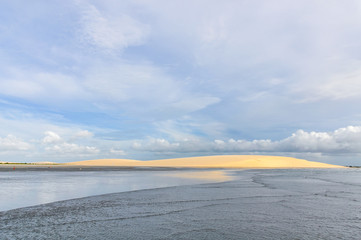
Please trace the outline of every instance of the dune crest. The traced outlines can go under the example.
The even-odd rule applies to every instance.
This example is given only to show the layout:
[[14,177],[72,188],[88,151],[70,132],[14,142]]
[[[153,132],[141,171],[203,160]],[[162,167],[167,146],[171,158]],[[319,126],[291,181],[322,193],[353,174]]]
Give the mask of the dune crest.
[[315,162],[289,157],[272,156],[250,155],[223,155],[219,156],[211,156],[197,157],[181,158],[157,160],[145,161],[122,159],[105,159],[91,160],[67,163],[65,165],[94,166],[113,166],[136,167],[173,167],[196,168],[344,168],[343,166],[327,164],[325,163]]

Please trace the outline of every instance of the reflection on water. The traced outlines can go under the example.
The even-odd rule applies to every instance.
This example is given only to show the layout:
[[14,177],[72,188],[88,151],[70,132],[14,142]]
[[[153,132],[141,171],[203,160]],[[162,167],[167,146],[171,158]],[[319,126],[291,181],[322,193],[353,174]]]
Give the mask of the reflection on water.
[[20,172],[0,172],[0,211],[46,203],[63,200],[83,197],[102,194],[164,187],[230,180],[222,171],[172,171],[168,172],[152,171],[99,171],[73,172],[25,171]]
[[222,181],[229,181],[233,179],[234,177],[231,176],[224,171],[181,171],[183,172],[179,172],[167,174],[167,176],[171,177],[182,178],[193,179],[206,180],[215,182]]

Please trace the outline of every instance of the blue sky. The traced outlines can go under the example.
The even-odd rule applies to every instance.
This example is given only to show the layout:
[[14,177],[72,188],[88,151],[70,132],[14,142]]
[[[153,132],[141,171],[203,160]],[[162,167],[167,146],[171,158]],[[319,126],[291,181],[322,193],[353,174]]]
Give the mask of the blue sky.
[[250,1],[212,1],[207,0],[183,1],[118,1],[104,0],[22,1],[1,1],[0,9],[0,161],[34,162],[41,161],[63,162],[102,158],[159,159],[163,158],[208,155],[239,154],[281,155],[344,165],[361,165],[361,157],[361,5],[359,1]]

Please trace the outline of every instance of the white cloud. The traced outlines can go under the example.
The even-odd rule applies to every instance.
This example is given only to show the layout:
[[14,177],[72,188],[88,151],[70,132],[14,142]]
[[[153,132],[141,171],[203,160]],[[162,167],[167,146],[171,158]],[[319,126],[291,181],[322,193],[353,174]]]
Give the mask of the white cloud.
[[67,155],[71,154],[88,155],[98,154],[100,152],[98,148],[89,146],[83,146],[76,144],[72,143],[68,143],[64,142],[65,143],[57,144],[45,148],[46,151],[52,154],[56,154]]
[[74,134],[73,138],[88,138],[93,137],[94,134],[91,132],[87,130],[81,130]]
[[319,79],[315,79],[314,77],[311,77],[311,81],[307,81],[307,84],[299,82],[292,86],[292,90],[291,91],[299,97],[301,102],[312,102],[327,99],[336,100],[351,99],[349,98],[359,99],[361,95],[361,62],[356,66],[360,69],[354,70],[349,70],[342,73],[332,72],[319,77]]
[[[178,138],[172,141],[164,138],[149,138],[141,140],[129,140],[121,142],[113,141],[104,141],[100,139],[92,139],[93,147],[86,144],[67,142],[57,133],[50,131],[45,132],[45,137],[41,139],[42,143],[35,148],[30,144],[21,139],[17,138],[12,135],[0,139],[0,151],[4,154],[12,151],[16,152],[29,153],[28,157],[39,158],[63,159],[65,156],[71,160],[78,159],[84,157],[98,158],[104,157],[104,154],[114,157],[127,155],[131,157],[140,153],[145,156],[164,155],[172,156],[228,154],[258,154],[281,155],[318,158],[323,155],[333,155],[337,154],[354,155],[361,154],[361,126],[350,126],[330,132],[320,132],[299,130],[288,137],[275,142],[269,139],[250,140],[236,139],[222,140],[218,139],[211,141],[190,135],[185,138]],[[86,136],[85,131],[82,131]]]
[[[352,1],[345,4],[335,1],[324,2],[300,1],[296,3],[287,1],[196,1],[186,4],[181,1],[172,1],[172,3],[141,2],[142,6],[158,20],[154,23],[157,37],[168,40],[163,42],[165,46],[185,61],[191,62],[193,66],[197,66],[195,72],[206,77],[207,86],[227,93],[231,92],[241,99],[247,100],[252,96],[269,93],[273,99],[281,95],[291,100],[310,101],[317,101],[327,99],[339,100],[343,99],[358,98],[361,94],[360,80],[359,45],[361,34],[359,26],[361,22],[360,5],[357,1]],[[264,79],[277,79],[282,77],[282,81],[273,81],[273,88],[264,84]],[[178,54],[180,48],[182,52]]]
[[50,144],[62,142],[64,140],[56,133],[51,131],[47,131],[43,134],[47,135],[43,138],[42,142],[46,144]]
[[[12,69],[8,71],[7,76],[2,76],[0,79],[0,93],[9,96],[30,100],[41,103],[46,105],[55,103],[59,101],[66,101],[83,98],[84,99],[87,94],[79,83],[71,76],[61,73],[32,70],[34,71]],[[45,98],[47,102],[43,102]]]
[[140,141],[134,142],[133,147],[133,149],[137,150],[155,152],[161,151],[170,152],[176,152],[180,145],[180,143],[171,143],[168,141],[164,139],[156,139],[152,138],[146,141]]
[[203,109],[220,101],[219,97],[214,97],[209,94],[197,93],[190,92],[185,82],[173,77],[165,69],[146,62],[134,64],[120,62],[116,64],[100,65],[89,70],[85,80],[84,85],[88,91],[92,93],[94,100],[99,108],[105,106],[106,111],[122,110],[130,114],[143,114],[153,118],[161,117],[168,117],[180,116]]
[[[162,102],[164,98],[167,100],[173,100],[171,96],[179,96],[180,84],[175,81],[171,76],[169,76],[160,68],[151,64],[143,63],[132,64],[124,63],[118,63],[116,64],[109,64],[105,65],[101,64],[94,68],[89,70],[85,81],[85,85],[91,92],[95,93],[97,98],[106,100],[114,103],[131,100],[142,101]],[[168,94],[171,88],[173,90],[173,94]]]
[[[97,147],[87,146],[80,145],[75,143],[71,143],[67,142],[56,133],[51,131],[47,131],[46,133],[45,131],[45,136],[42,141],[45,145],[45,150],[46,150],[48,154],[61,155],[77,154],[78,155],[91,155],[99,153],[100,151]],[[83,136],[89,136],[90,132],[86,131],[80,131],[75,135],[79,134]]]
[[149,33],[149,27],[146,25],[123,13],[118,12],[116,16],[111,16],[108,14],[102,14],[100,10],[93,5],[89,5],[83,12],[82,19],[83,33],[85,38],[89,40],[93,44],[99,47],[112,50],[122,49],[131,46],[138,45],[142,44],[145,40]]
[[196,134],[200,132],[204,135],[216,137],[220,137],[223,136],[226,129],[222,123],[218,122],[209,122],[204,119],[198,121],[188,115],[186,115],[176,120],[171,120],[159,121],[153,124],[156,129],[162,136],[166,135],[168,139],[172,139],[174,141],[200,141],[202,138]]
[[[29,141],[37,141],[41,143],[45,141],[62,140],[70,140],[76,138],[73,140],[86,140],[90,138],[93,131],[100,131],[100,128],[86,126],[81,124],[71,123],[63,123],[64,117],[61,115],[56,113],[32,112],[33,108],[28,108],[24,107],[25,111],[10,109],[3,109],[0,113],[0,126],[5,126],[0,129],[0,136],[11,134],[13,135]],[[82,135],[83,137],[78,136],[76,135]],[[88,129],[90,130],[83,130]]]
[[210,154],[219,153],[253,153],[257,152],[270,153],[274,152],[281,153],[361,153],[361,126],[348,126],[348,127],[338,129],[332,132],[306,132],[300,129],[289,137],[278,141],[273,141],[268,139],[264,140],[255,140],[251,141],[245,140],[239,140],[229,139],[228,141],[218,140],[211,142],[204,140],[188,140],[184,141],[170,142],[164,139],[151,139],[135,142],[133,146],[133,150],[155,152],[193,153],[206,152]]
[[293,134],[289,137],[276,143],[278,144],[278,148],[280,151],[291,152],[305,152],[344,153],[361,153],[361,126],[350,126],[338,129],[332,132],[307,132],[300,130]]
[[170,104],[169,108],[172,108],[177,110],[178,111],[189,113],[200,110],[210,105],[220,102],[220,99],[216,97],[188,97],[190,98],[182,99],[180,100],[171,104]]
[[1,152],[12,151],[25,151],[31,149],[32,146],[28,143],[12,135],[8,135],[7,137],[1,138],[0,136],[0,150]]
[[120,149],[111,148],[110,150],[110,154],[119,155],[117,156],[122,156],[126,155],[125,151]]

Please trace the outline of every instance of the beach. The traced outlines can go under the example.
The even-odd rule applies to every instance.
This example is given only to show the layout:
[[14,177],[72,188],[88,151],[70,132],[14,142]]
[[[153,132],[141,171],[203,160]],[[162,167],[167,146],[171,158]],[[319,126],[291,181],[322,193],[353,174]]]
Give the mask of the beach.
[[361,238],[361,229],[359,223],[361,216],[360,206],[361,198],[360,169],[259,169],[234,171],[235,179],[230,181],[151,189],[101,195],[58,202],[0,212],[0,239],[6,239],[357,239]]

